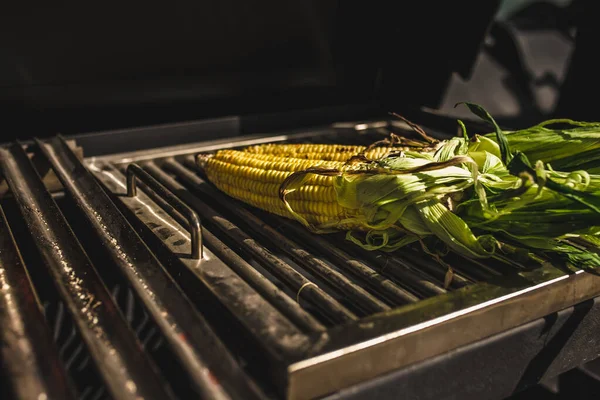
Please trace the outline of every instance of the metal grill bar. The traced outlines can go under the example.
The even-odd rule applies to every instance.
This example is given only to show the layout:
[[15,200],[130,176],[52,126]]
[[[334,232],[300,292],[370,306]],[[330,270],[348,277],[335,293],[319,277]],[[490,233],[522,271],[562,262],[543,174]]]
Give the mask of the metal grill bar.
[[55,281],[58,290],[73,318],[83,339],[86,343],[108,388],[115,399],[132,400],[142,397],[148,399],[165,399],[171,397],[152,363],[143,352],[140,344],[124,319],[56,204],[47,190],[21,145],[17,143],[0,150],[0,168],[19,206],[21,213],[35,240],[35,244]]
[[181,184],[171,178],[161,170],[157,168],[149,170],[163,184],[168,183],[167,187],[180,193],[184,201],[198,212],[205,223],[211,224],[237,243],[260,262],[269,272],[289,285],[291,289],[298,293],[298,299],[306,299],[333,322],[340,323],[358,319],[355,315],[336,300],[293,268],[283,260],[269,251],[255,240],[232,223],[219,214],[195,196],[191,195]]
[[[415,302],[420,299],[413,294],[397,285],[385,277],[384,268],[380,268],[382,275],[378,273],[365,262],[354,257],[328,241],[315,235],[312,235],[307,231],[288,222],[284,222],[285,229],[293,233],[294,237],[299,237],[304,242],[314,247],[328,256],[338,265],[345,266],[349,272],[359,276],[372,286],[376,290],[383,295],[393,298],[395,303],[399,305],[409,302]],[[402,278],[398,281],[403,282]]]
[[375,253],[373,254],[366,254],[365,257],[372,261],[373,264],[378,265],[380,269],[393,276],[404,283],[418,293],[426,297],[447,293],[446,290],[438,286],[429,280],[422,277],[422,275],[412,271],[411,264],[405,260],[394,257],[390,257],[383,254]]
[[304,310],[284,293],[240,256],[210,232],[206,231],[204,235],[205,240],[209,245],[216,256],[226,263],[239,275],[249,282],[257,291],[301,329],[307,332],[321,332],[325,331],[325,327],[318,321]]
[[211,328],[129,224],[99,184],[62,139],[57,137],[52,139],[47,143],[37,142],[40,148],[51,164],[60,181],[86,216],[88,221],[95,231],[98,238],[109,252],[112,259],[128,279],[158,325],[175,353],[179,356],[197,389],[205,397],[217,399],[230,398],[226,391],[249,398],[259,397],[253,384],[248,381],[243,372]]
[[2,372],[16,398],[27,399],[37,399],[44,398],[69,400],[74,398],[66,373],[59,360],[58,352],[52,339],[52,335],[42,313],[40,305],[9,227],[2,207],[0,207],[0,338],[1,345],[0,352],[3,368]]
[[[413,249],[407,249],[407,253],[413,253],[411,254],[394,254],[395,263],[399,263],[399,268],[408,269],[417,273],[422,272],[440,282],[444,281],[447,270],[446,268],[436,261],[422,257]],[[455,270],[450,287],[455,288],[459,288],[474,283]],[[410,263],[408,260],[410,257]]]

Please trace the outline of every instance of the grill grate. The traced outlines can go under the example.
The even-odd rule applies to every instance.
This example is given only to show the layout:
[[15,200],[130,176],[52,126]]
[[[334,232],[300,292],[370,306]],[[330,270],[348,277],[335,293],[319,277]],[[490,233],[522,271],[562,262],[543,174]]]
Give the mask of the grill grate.
[[[293,261],[305,269],[312,272],[347,296],[353,296],[352,302],[355,306],[363,308],[364,312],[358,311],[362,316],[377,312],[388,311],[390,307],[411,302],[418,301],[417,297],[371,268],[366,263],[349,256],[347,252],[321,237],[309,234],[291,223],[280,219],[275,220],[261,213],[254,214],[239,202],[228,199],[187,168],[173,160],[167,160],[164,165],[165,169],[176,174],[177,178],[184,181],[203,198],[213,199],[215,204],[221,204],[223,211],[228,210],[234,219],[241,222],[254,233],[261,236],[265,242],[270,242],[281,251],[288,254]],[[330,257],[332,263],[326,264],[322,256],[311,253],[287,237],[297,237],[301,242],[309,244],[316,248],[320,253]],[[386,295],[390,296],[395,300],[387,304],[383,303],[384,299],[377,298]],[[423,282],[423,286],[434,287],[441,292],[445,291],[429,282]],[[335,266],[352,275],[354,279],[345,277]],[[357,284],[357,281],[373,289],[367,291]],[[156,166],[152,166],[153,172],[158,173]],[[270,221],[272,225],[266,224],[262,221]]]
[[[165,149],[131,157],[114,156],[82,162],[62,138],[57,137],[28,148],[37,160],[34,167],[20,143],[1,149],[0,167],[11,191],[0,200],[5,213],[0,222],[11,227],[15,240],[2,225],[0,232],[0,271],[11,271],[10,282],[26,282],[25,290],[5,292],[21,299],[11,316],[1,311],[2,322],[15,323],[14,316],[24,319],[31,345],[46,360],[54,360],[56,378],[50,381],[41,373],[29,375],[31,389],[43,393],[73,392],[76,399],[132,398],[138,392],[149,398],[277,398],[304,399],[323,395],[395,369],[404,367],[555,311],[599,293],[596,275],[569,272],[547,265],[537,269],[507,267],[493,263],[475,263],[454,256],[435,261],[415,246],[394,254],[366,252],[344,240],[343,235],[313,235],[294,222],[256,210],[222,194],[203,178],[193,161],[196,152],[250,143],[245,141],[200,145],[194,149]],[[260,137],[257,142],[278,140],[369,144],[375,137],[331,130],[310,132],[293,137]],[[51,195],[41,179],[50,168],[57,177],[59,191]],[[7,385],[17,389],[22,381],[18,371],[5,371]],[[449,287],[444,285],[448,263],[456,273]],[[15,361],[29,356],[25,350],[11,355]],[[42,307],[26,299],[36,292]],[[30,361],[39,368],[48,365],[37,359]],[[90,297],[101,302],[90,309]],[[31,277],[31,284],[22,279],[26,271]],[[68,287],[75,280],[83,289]],[[35,251],[23,251],[34,244]]]
[[167,392],[155,370],[142,351],[129,326],[119,313],[110,295],[52,197],[48,192],[21,145],[16,143],[0,151],[0,166],[25,222],[35,239],[34,243],[54,283],[64,305],[68,309],[81,336],[95,360],[99,371],[113,392],[123,399],[133,399],[150,396],[167,396]]

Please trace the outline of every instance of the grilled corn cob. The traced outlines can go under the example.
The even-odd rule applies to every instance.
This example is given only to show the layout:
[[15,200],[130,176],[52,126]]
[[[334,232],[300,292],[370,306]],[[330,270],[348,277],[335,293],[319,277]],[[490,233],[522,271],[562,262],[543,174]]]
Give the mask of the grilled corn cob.
[[225,193],[248,204],[278,215],[295,219],[293,212],[303,217],[309,225],[342,229],[352,229],[342,221],[349,217],[356,214],[356,210],[345,208],[338,204],[332,176],[313,175],[299,188],[286,196],[287,206],[280,197],[280,186],[293,173],[316,167],[330,169],[339,169],[344,167],[345,163],[341,161],[332,161],[330,156],[320,160],[296,158],[271,154],[263,154],[233,150],[222,150],[213,155],[200,155],[198,159],[209,180]]

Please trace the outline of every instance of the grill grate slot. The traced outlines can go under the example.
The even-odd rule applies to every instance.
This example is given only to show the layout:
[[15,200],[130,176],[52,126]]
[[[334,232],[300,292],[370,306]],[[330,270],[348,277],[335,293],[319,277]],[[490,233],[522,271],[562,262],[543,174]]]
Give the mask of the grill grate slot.
[[401,293],[404,301],[396,304],[400,305],[408,302],[414,302],[429,296],[444,293],[443,289],[426,278],[422,278],[409,270],[395,270],[387,260],[393,260],[393,257],[387,257],[386,262],[382,265],[369,259],[365,255],[353,250],[347,241],[342,241],[337,238],[322,237],[310,233],[298,225],[284,220],[281,224],[284,230],[300,238],[309,246],[316,248],[324,257],[328,257],[337,265],[348,265],[348,271],[358,275],[377,292],[384,294],[386,289],[370,282],[374,280],[376,282],[384,278],[388,284],[387,287],[397,294]]
[[443,258],[444,261],[451,265],[464,276],[473,281],[482,282],[488,281],[493,278],[502,275],[502,273],[491,267],[491,263],[477,263],[471,260],[468,260],[454,254],[449,254]]
[[[304,237],[307,245],[319,248],[324,257],[330,257],[337,265],[350,264],[355,265],[355,268],[363,268],[363,274],[376,273],[390,280],[398,288],[411,296],[411,302],[447,292],[442,288],[443,282],[438,283],[430,277],[425,276],[407,268],[398,268],[397,261],[394,257],[387,256],[374,258],[375,253],[371,254],[365,254],[352,249],[353,245],[344,240],[343,242],[338,238],[321,238],[304,231],[301,226],[288,222],[284,222],[286,229],[299,237]],[[373,290],[379,290],[374,287]]]
[[[408,247],[405,254],[395,254],[393,258],[384,253],[377,253],[376,257],[381,257],[388,258],[393,261],[394,264],[397,264],[398,268],[408,269],[416,273],[425,275],[426,279],[430,279],[435,282],[443,283],[447,272],[447,268],[436,261],[432,259],[423,257],[415,248]],[[475,282],[474,280],[470,279],[456,271],[455,270],[450,287],[456,289],[466,286]]]

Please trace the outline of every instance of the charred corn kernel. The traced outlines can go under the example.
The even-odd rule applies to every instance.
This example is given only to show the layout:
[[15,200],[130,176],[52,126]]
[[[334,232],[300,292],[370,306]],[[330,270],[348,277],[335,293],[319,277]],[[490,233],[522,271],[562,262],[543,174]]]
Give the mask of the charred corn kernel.
[[405,151],[409,148],[394,146],[381,146],[368,149],[364,146],[352,145],[316,144],[264,144],[247,147],[242,151],[255,154],[291,157],[298,159],[313,160],[335,161],[344,162],[354,156],[362,153],[367,158],[371,160],[377,160],[386,156],[393,152]]
[[[302,171],[312,167],[319,167],[329,169],[338,169],[344,167],[345,162],[337,161],[302,159],[271,154],[262,154],[233,150],[221,150],[211,157],[203,161],[203,168],[209,180],[225,193],[235,198],[253,206],[284,217],[293,218],[293,216],[285,206],[279,195],[280,188],[285,179],[295,172]],[[355,210],[347,209],[339,205],[331,176],[313,175],[301,187],[287,195],[286,199],[293,210],[304,217],[308,222],[316,226],[325,225],[334,225],[351,215],[355,215]]]

